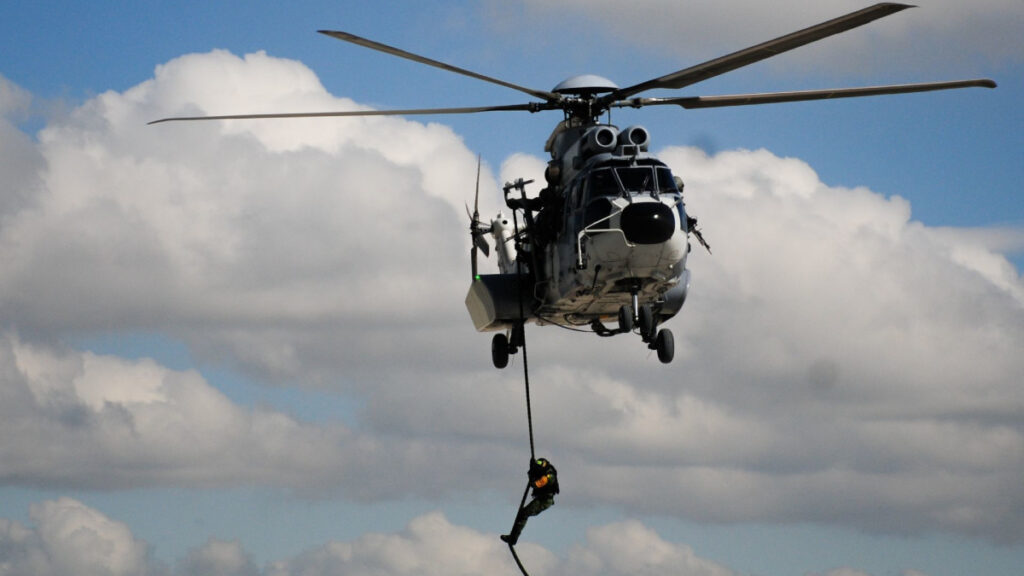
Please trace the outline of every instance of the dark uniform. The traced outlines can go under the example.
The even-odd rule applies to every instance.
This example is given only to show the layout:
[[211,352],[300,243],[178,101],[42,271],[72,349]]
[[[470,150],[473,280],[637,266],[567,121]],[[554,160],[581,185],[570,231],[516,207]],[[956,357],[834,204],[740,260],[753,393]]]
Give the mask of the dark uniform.
[[530,468],[528,473],[533,499],[519,510],[510,534],[501,536],[502,540],[512,545],[516,544],[521,533],[526,524],[528,517],[536,516],[554,504],[554,495],[559,493],[557,471],[549,461],[543,458],[539,458],[531,461]]
[[535,221],[535,229],[530,232],[536,235],[537,244],[543,246],[553,241],[562,225],[562,216],[564,199],[553,187],[544,187],[536,197],[527,199],[506,197],[506,205],[513,209],[522,209],[536,214]]

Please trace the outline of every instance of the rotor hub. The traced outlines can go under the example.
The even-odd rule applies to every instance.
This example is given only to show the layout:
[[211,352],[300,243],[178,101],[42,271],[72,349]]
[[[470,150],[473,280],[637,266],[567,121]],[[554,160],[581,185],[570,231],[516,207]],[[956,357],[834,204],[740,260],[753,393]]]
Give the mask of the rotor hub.
[[603,77],[591,74],[584,74],[571,77],[563,81],[553,88],[552,92],[560,94],[568,94],[582,96],[590,96],[596,94],[611,92],[620,89],[615,83]]

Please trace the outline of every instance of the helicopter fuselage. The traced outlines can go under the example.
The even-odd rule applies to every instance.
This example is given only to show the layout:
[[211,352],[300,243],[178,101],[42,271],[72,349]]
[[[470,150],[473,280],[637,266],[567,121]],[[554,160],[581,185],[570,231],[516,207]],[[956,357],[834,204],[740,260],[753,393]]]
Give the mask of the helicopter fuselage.
[[[616,317],[621,307],[632,302],[635,294],[641,303],[654,304],[656,313],[666,319],[679,310],[688,277],[685,266],[688,252],[687,223],[682,195],[669,168],[644,152],[632,149],[626,156],[620,150],[593,155],[568,186],[563,206],[562,228],[554,241],[543,247],[542,271],[538,275],[543,282],[538,315],[544,318],[558,318],[561,322],[579,324]],[[681,285],[682,292],[676,290],[667,301],[665,295]]]
[[[505,330],[523,322],[594,327],[598,333],[617,333],[623,322],[620,314],[626,306],[633,313],[647,306],[656,325],[676,315],[685,300],[689,279],[686,262],[689,249],[687,220],[680,181],[663,162],[647,153],[649,134],[640,126],[622,130],[607,124],[572,127],[564,124],[556,129],[547,146],[552,155],[547,173],[548,187],[532,200],[509,199],[510,208],[536,209],[536,215],[524,214],[525,228],[516,233],[502,214],[492,220],[490,230],[498,250],[500,275],[481,275],[473,281],[466,303],[478,331]],[[613,331],[604,327],[603,321],[620,319],[620,327]],[[508,244],[515,243],[514,260],[507,251]]]

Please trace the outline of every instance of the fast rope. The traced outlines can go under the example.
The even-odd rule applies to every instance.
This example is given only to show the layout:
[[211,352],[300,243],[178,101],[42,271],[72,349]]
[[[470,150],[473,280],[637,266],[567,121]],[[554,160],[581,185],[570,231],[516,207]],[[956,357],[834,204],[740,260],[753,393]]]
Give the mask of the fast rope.
[[[528,428],[530,446],[531,460],[536,460],[535,449],[530,391],[527,351],[525,339],[525,323],[521,321],[518,328],[521,341],[523,356],[523,366]],[[530,576],[519,558],[513,543],[508,542],[509,549],[516,564],[524,576]],[[530,483],[528,482],[521,499],[519,510],[522,510],[526,503],[530,488]],[[522,319],[522,299],[520,295],[520,316]]]
[[529,574],[526,570],[518,556],[516,551],[515,546],[510,543],[508,546],[515,562],[521,572],[525,576],[529,576]]
[[[517,344],[522,345],[524,382],[531,460],[536,460],[530,389],[528,359],[525,332],[525,311],[521,283],[519,289],[519,324],[514,330],[513,340],[518,340]],[[508,542],[508,547],[517,566],[524,576],[529,576],[516,551],[515,546],[512,542]],[[530,488],[530,483],[528,482],[518,509],[522,510],[526,503]],[[523,278],[521,259],[517,257],[517,282],[522,282]],[[515,211],[513,211],[514,230],[518,243],[519,239],[518,219]],[[525,190],[523,194],[525,200]]]
[[[536,460],[532,415],[528,361],[525,331],[525,307],[523,297],[522,283],[524,278],[521,259],[517,256],[516,267],[517,271],[519,318],[518,324],[514,330],[513,340],[522,347],[523,359],[523,368],[527,415],[531,460]],[[518,238],[519,232],[517,212],[513,211],[514,230],[518,242],[522,240]]]
[[525,339],[525,325],[521,324],[519,328],[522,347],[523,360],[524,383],[529,437],[531,460],[536,460],[531,403],[530,386],[528,364],[527,351]]

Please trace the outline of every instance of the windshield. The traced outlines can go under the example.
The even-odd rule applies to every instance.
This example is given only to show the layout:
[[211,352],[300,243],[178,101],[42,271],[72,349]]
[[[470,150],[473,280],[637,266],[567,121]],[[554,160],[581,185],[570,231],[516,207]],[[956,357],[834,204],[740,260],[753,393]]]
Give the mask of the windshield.
[[593,172],[590,177],[590,198],[613,196],[618,196],[620,191],[618,183],[611,169],[601,169]]
[[625,167],[615,169],[620,179],[625,190],[631,193],[650,192],[654,191],[654,174],[651,167],[646,166],[642,167]]
[[[582,215],[585,226],[592,226],[612,213],[613,206],[610,200],[620,196],[653,193],[675,195],[676,199],[675,207],[679,215],[682,229],[687,230],[687,217],[681,196],[681,192],[669,167],[659,164],[651,164],[636,166],[605,166],[593,170],[587,178],[586,194],[573,192],[570,204],[582,208],[587,207]],[[607,227],[607,222],[596,226],[600,228]]]
[[668,167],[657,167],[656,170],[657,174],[659,191],[662,193],[679,193],[675,180],[671,171]]
[[593,199],[603,197],[613,197],[621,195],[624,191],[631,194],[656,192],[663,193],[679,193],[676,185],[671,170],[664,166],[649,166],[629,166],[601,168],[593,171],[590,175],[589,197]]

